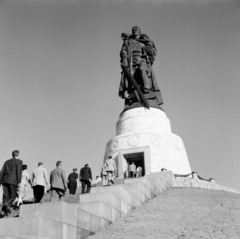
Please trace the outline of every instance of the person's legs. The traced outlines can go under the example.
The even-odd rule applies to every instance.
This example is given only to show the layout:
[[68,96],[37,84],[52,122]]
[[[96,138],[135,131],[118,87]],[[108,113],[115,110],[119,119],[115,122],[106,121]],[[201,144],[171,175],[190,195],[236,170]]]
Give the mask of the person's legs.
[[1,213],[1,217],[5,216],[6,215],[11,211],[8,210],[10,210],[7,204],[8,201],[10,197],[10,193],[9,191],[8,184],[4,184],[2,185],[3,189],[3,204]]
[[112,178],[112,171],[108,171],[107,174],[108,172],[108,182],[111,182]]
[[44,194],[44,186],[40,185],[37,185],[33,187],[33,193],[35,201],[35,203],[39,203],[42,199]]
[[81,181],[82,189],[81,193],[84,194],[85,192],[85,188],[86,184],[85,180],[83,180]]
[[104,181],[104,186],[107,182],[107,175],[104,175],[103,177]]
[[20,184],[20,186],[18,188],[18,193],[17,191],[18,197],[19,198],[23,198],[25,195],[25,189],[26,185],[22,184]]
[[18,207],[22,204],[23,204],[23,199],[25,195],[25,189],[26,185],[24,184],[20,184],[17,189],[17,195],[18,195],[13,202],[12,205],[14,205]]
[[91,189],[91,183],[88,179],[88,181],[86,181],[87,187],[86,193],[89,193]]
[[148,72],[149,72],[148,67],[149,66],[145,63],[143,61],[140,65],[139,70],[139,72],[141,76],[142,83],[143,93],[148,93],[150,92],[151,84],[150,78]]
[[75,181],[70,181],[69,184],[69,194],[70,194],[74,195],[76,191],[77,186],[77,182]]
[[72,194],[75,195],[76,193],[77,186],[77,182],[75,181],[73,185],[73,189]]
[[38,186],[36,185],[37,186],[33,186],[33,190],[34,200],[35,203],[39,202],[37,201],[38,195]]
[[51,197],[50,202],[55,202],[59,201],[59,195],[57,191],[57,189],[56,191],[53,187],[51,190]]
[[33,187],[33,188],[35,203],[39,203],[41,200],[44,194],[44,186],[40,185],[37,185]]
[[5,203],[10,207],[15,199],[16,199],[17,195],[17,186],[9,184],[8,187],[9,187],[9,191],[10,197],[8,201]]
[[7,184],[3,184],[2,186],[3,190],[3,205],[6,204],[7,201],[9,200],[10,196],[8,188],[8,185]]
[[65,191],[61,189],[57,189],[59,190],[57,191],[59,196],[59,201],[64,201],[65,193]]
[[42,199],[44,195],[44,191],[45,187],[41,185],[38,185],[38,201],[39,203]]

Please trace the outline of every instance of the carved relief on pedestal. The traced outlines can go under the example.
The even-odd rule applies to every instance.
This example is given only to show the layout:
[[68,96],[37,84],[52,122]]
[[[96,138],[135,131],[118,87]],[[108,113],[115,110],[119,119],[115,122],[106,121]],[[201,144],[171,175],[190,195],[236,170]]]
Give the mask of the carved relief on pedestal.
[[149,141],[152,146],[161,146],[163,143],[163,137],[159,134],[151,134],[150,137]]
[[138,134],[134,134],[132,135],[131,135],[127,137],[127,141],[129,146],[138,146],[139,142],[139,138]]
[[116,139],[115,138],[112,142],[111,147],[111,151],[116,151],[118,148],[118,140]]
[[182,142],[180,138],[179,139],[176,135],[170,134],[149,133],[137,133],[135,134],[126,135],[122,136],[118,136],[113,139],[109,141],[107,146],[109,150],[109,151],[113,152],[120,149],[125,149],[133,147],[147,146],[158,147],[166,146],[167,145],[175,148],[180,151],[184,151],[184,147]]

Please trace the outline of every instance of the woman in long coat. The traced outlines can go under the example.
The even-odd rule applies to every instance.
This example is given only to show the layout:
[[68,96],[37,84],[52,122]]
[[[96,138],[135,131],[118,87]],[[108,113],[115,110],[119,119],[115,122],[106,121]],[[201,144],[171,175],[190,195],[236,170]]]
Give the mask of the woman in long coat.
[[78,174],[76,173],[77,169],[75,167],[73,170],[73,173],[69,174],[68,178],[68,182],[69,194],[75,195],[76,190],[77,186],[77,182]]

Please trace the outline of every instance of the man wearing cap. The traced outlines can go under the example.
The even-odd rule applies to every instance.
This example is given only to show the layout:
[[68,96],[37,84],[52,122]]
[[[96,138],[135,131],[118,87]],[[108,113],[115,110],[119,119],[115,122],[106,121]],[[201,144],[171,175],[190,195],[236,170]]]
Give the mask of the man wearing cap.
[[18,150],[14,150],[12,153],[12,159],[7,160],[4,164],[0,173],[0,186],[2,183],[3,189],[3,202],[2,211],[0,214],[1,218],[10,213],[11,213],[11,211],[10,207],[17,196],[17,187],[20,185],[22,176],[22,160],[20,160],[18,156],[20,152]]
[[[80,172],[80,176],[79,178],[81,182],[82,188],[81,194],[82,192],[82,194],[87,193],[89,193],[91,188],[92,174],[91,169],[87,163],[85,166],[86,167],[81,168]],[[85,192],[85,188],[87,184],[87,189]]]

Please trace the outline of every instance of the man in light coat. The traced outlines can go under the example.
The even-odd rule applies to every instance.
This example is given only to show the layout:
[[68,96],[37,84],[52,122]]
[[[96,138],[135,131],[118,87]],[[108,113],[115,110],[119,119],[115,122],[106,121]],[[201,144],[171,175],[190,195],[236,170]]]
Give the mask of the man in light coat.
[[129,167],[130,176],[131,178],[135,177],[136,173],[136,166],[133,161],[132,163]]
[[62,162],[57,160],[56,167],[51,173],[50,176],[51,194],[51,202],[57,201],[61,201],[63,198],[67,189],[67,183],[64,169],[62,169]]
[[108,174],[108,181],[109,185],[113,185],[111,184],[114,183],[113,176],[114,175],[116,171],[116,167],[115,162],[112,158],[112,156],[109,156],[109,157],[108,161],[107,159],[105,163],[106,171]]
[[45,189],[45,186],[47,186],[47,190],[49,190],[50,189],[47,175],[47,171],[46,168],[43,167],[43,163],[41,162],[38,163],[38,168],[37,168],[32,172],[32,176],[31,178],[33,187],[34,199],[35,203],[39,203],[43,197]]

